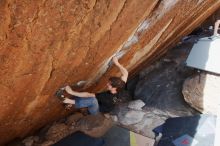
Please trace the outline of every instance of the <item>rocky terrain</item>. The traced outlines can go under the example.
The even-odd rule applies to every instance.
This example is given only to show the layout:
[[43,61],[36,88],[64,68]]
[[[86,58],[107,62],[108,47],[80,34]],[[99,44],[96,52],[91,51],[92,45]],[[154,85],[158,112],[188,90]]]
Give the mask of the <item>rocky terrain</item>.
[[143,68],[143,64],[148,65],[153,63],[168,50],[169,46],[175,45],[179,41],[181,37],[191,32],[209,16],[220,7],[220,1],[212,0],[190,0],[186,1],[180,0],[156,0],[152,1],[140,0],[115,0],[111,1],[103,0],[87,0],[83,1],[75,0],[62,1],[56,0],[39,0],[29,1],[1,0],[0,3],[0,72],[0,86],[1,90],[0,95],[0,144],[3,144],[13,139],[23,137],[34,132],[45,125],[63,117],[70,113],[65,111],[59,102],[53,95],[59,87],[69,84],[83,83],[81,90],[85,89],[94,92],[103,90],[108,77],[119,73],[114,66],[109,65],[111,58],[117,53],[121,59],[119,60],[129,71],[132,76]]
[[[7,145],[10,146],[46,146],[51,145],[70,134],[78,130],[96,138],[102,136],[115,124],[116,124],[154,140],[155,135],[152,130],[156,127],[164,123],[166,119],[173,117],[196,115],[201,113],[201,109],[197,111],[193,108],[189,106],[192,105],[193,107],[202,102],[198,102],[198,97],[192,98],[194,97],[193,93],[199,93],[194,91],[194,89],[201,89],[196,86],[197,81],[192,81],[188,83],[190,79],[192,80],[194,76],[198,75],[197,69],[188,68],[185,64],[186,59],[195,41],[200,37],[207,36],[207,31],[206,34],[201,33],[201,34],[187,36],[186,38],[179,42],[177,46],[168,51],[166,55],[148,67],[142,69],[133,79],[129,80],[127,88],[133,98],[132,99],[124,98],[128,101],[118,104],[116,108],[107,116],[100,115],[94,116],[89,115],[85,116],[79,113],[74,113],[67,117],[59,120],[45,127],[35,134],[24,139],[20,139]],[[186,90],[193,92],[186,92],[190,95],[186,96],[192,101],[191,105],[187,104],[188,100],[184,100]],[[200,86],[204,85],[202,77]],[[214,97],[212,95],[210,99],[219,99]],[[213,88],[217,86],[209,86]],[[206,90],[210,92],[214,90]],[[205,109],[209,110],[210,108]]]

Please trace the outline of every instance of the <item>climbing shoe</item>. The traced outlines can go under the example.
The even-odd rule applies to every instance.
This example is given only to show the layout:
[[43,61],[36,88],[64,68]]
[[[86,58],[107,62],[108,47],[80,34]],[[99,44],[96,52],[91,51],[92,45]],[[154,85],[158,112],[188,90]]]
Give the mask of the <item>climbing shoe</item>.
[[65,98],[64,94],[64,90],[63,89],[59,89],[55,94],[56,98],[57,96],[59,100],[63,101]]

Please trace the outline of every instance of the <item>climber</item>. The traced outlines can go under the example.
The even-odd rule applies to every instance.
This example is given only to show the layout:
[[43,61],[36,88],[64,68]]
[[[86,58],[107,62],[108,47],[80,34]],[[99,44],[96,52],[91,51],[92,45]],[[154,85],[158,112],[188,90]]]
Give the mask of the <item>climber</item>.
[[67,86],[61,89],[65,91],[74,97],[73,99],[68,98],[63,96],[63,103],[75,105],[75,108],[82,108],[87,107],[90,114],[95,114],[99,113],[99,111],[103,113],[109,113],[114,107],[116,103],[119,99],[118,95],[124,88],[127,81],[128,76],[128,72],[118,61],[117,57],[113,57],[112,60],[114,63],[119,69],[122,74],[122,76],[120,77],[110,77],[108,82],[107,85],[107,91],[106,91],[99,93],[79,92],[72,90],[70,86]]

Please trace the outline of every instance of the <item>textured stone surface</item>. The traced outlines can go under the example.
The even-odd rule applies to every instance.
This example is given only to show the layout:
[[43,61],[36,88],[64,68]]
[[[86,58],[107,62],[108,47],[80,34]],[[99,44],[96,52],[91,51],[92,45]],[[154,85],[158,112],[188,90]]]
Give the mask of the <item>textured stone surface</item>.
[[119,106],[116,110],[115,115],[111,115],[111,118],[117,116],[117,123],[121,126],[136,132],[150,138],[154,138],[154,134],[152,130],[156,127],[160,125],[169,117],[167,113],[163,111],[157,109],[145,110],[135,110],[128,108],[128,104],[126,104]]
[[162,124],[168,118],[172,117],[187,116],[191,115],[198,114],[198,112],[188,105],[184,100],[182,93],[182,87],[185,80],[190,76],[195,75],[196,71],[190,68],[185,66],[185,61],[193,45],[193,42],[199,38],[204,36],[188,36],[188,39],[183,42],[179,42],[178,45],[166,53],[166,55],[159,60],[148,67],[142,69],[137,78],[134,77],[135,83],[131,80],[127,83],[132,82],[132,88],[136,87],[134,94],[134,99],[140,99],[145,102],[145,106],[140,110],[145,113],[141,120],[136,123],[126,123],[129,119],[124,120],[127,113],[128,113],[134,110],[129,107],[129,103],[118,106],[113,113],[119,118],[118,123],[122,126],[148,137],[153,138],[155,136],[152,130],[156,127]]
[[145,113],[141,111],[130,110],[128,111],[123,114],[119,116],[119,120],[121,124],[122,123],[124,125],[129,125],[139,123],[143,118],[145,114]]
[[113,123],[110,119],[108,119],[101,115],[94,116],[88,115],[90,116],[87,116],[83,118],[78,122],[77,121],[77,126],[80,130],[81,131],[88,135],[92,136],[93,137],[100,137],[102,136],[112,127]]
[[95,116],[87,115],[89,116],[83,116],[83,115],[79,113],[75,113],[66,118],[64,118],[57,121],[52,124],[49,125],[40,130],[39,132],[34,135],[27,137],[26,138],[22,140],[22,139],[10,142],[7,146],[18,146],[22,145],[29,146],[50,146],[67,136],[77,131],[80,131],[90,136],[95,137],[100,137],[106,134],[106,133],[113,125],[113,123],[114,122],[100,114]]
[[33,146],[34,142],[38,142],[39,141],[39,137],[35,136],[31,136],[27,138],[22,141],[23,142],[25,146]]
[[159,115],[163,113],[161,112],[156,113],[156,109],[155,111],[146,112],[145,116],[143,117],[142,121],[134,125],[132,129],[133,129],[139,133],[141,133],[141,134],[151,138],[154,138],[155,134],[152,130],[156,127],[163,124],[165,121],[165,119],[168,118],[163,115]]
[[74,113],[74,114],[69,116],[66,121],[66,124],[70,126],[72,125],[73,127],[77,122],[78,121],[84,116],[80,113]]
[[77,0],[62,1],[56,0],[38,0],[30,1],[0,0],[0,9],[0,81],[0,144],[17,137],[22,137],[46,124],[67,114],[63,109],[57,99],[53,97],[56,90],[63,85],[75,83],[79,81],[85,81],[85,87],[91,87],[95,82],[100,81],[90,90],[95,91],[103,89],[108,76],[119,74],[115,67],[108,68],[108,63],[111,58],[117,51],[122,50],[124,55],[120,61],[124,65],[132,72],[137,71],[144,60],[149,64],[165,52],[168,46],[174,44],[182,36],[190,32],[217,9],[220,7],[220,1],[212,0],[207,1],[203,0],[191,0],[187,1],[177,0],[156,0],[152,1],[140,0],[115,0],[111,1],[103,0],[98,1],[94,0],[81,1]]
[[142,110],[142,107],[146,104],[141,100],[137,100],[129,102],[128,108],[129,107],[131,109],[138,110]]
[[56,123],[54,124],[53,124],[47,132],[46,135],[46,139],[51,141],[55,140],[59,140],[68,135],[72,132],[68,126],[66,124],[62,123]]
[[182,92],[184,96],[185,101],[194,108],[203,113],[213,114],[217,115],[218,111],[218,107],[220,104],[220,76],[203,73],[202,73],[187,79],[184,83]]
[[149,111],[153,111],[157,109],[164,112],[167,117],[183,116],[192,115],[195,110],[188,105],[184,100],[184,98],[181,92],[183,84],[185,79],[194,74],[196,72],[190,68],[185,66],[185,61],[193,45],[193,40],[197,39],[192,37],[186,42],[180,44],[171,50],[163,57],[159,60],[147,68],[143,69],[139,74],[139,80],[136,86],[135,94],[134,99],[140,99],[145,103],[144,110]]

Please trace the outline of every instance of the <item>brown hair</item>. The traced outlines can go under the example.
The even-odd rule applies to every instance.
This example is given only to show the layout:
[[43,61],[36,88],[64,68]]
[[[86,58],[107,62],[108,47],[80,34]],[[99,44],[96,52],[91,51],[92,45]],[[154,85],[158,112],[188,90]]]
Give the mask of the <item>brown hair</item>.
[[109,80],[112,87],[116,88],[117,93],[118,92],[122,90],[125,86],[125,82],[119,77],[110,77]]

